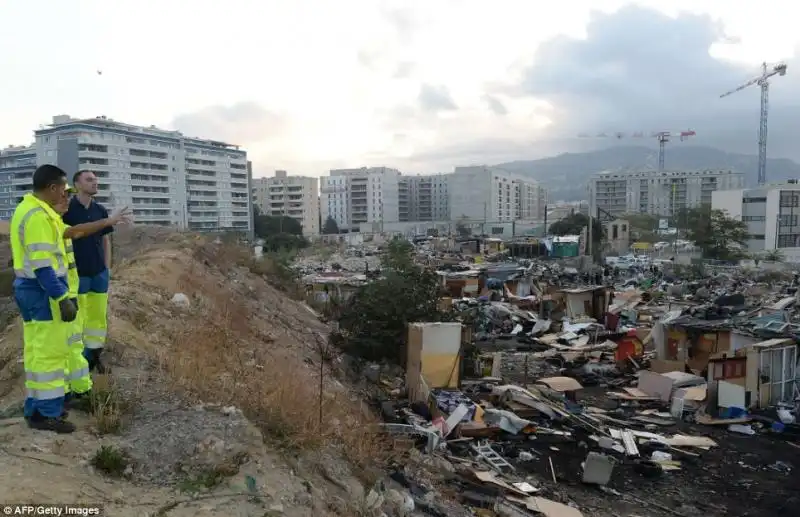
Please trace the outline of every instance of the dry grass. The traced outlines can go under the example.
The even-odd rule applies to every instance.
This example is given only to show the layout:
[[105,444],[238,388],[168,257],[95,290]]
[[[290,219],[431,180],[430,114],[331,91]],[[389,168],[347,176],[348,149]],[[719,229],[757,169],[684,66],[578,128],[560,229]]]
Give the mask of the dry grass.
[[[320,385],[319,364],[309,367],[296,351],[265,338],[255,327],[253,319],[258,317],[239,295],[211,279],[200,271],[188,271],[179,281],[178,290],[193,299],[202,299],[206,302],[192,307],[193,318],[173,330],[171,349],[165,351],[160,359],[161,365],[179,387],[201,400],[236,406],[261,429],[266,437],[291,450],[339,450],[356,467],[359,474],[366,475],[383,464],[388,450],[382,437],[375,433],[376,419],[360,400],[353,400],[345,389],[333,387],[332,379],[324,379],[326,386],[320,401]],[[211,262],[222,269],[233,256],[205,257],[200,261]],[[322,407],[322,421],[320,421],[320,402]],[[315,338],[309,333],[308,340]]]
[[100,434],[115,434],[120,432],[131,417],[136,405],[131,396],[123,394],[116,384],[112,381],[105,386],[95,386],[91,393],[89,403],[95,429]]

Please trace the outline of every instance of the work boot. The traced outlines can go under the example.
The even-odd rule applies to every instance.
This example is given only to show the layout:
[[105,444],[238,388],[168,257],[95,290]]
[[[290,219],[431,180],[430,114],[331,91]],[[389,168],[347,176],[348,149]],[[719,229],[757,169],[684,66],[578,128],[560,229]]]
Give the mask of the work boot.
[[32,416],[26,418],[28,426],[33,429],[54,432],[58,434],[68,434],[74,432],[76,429],[75,425],[70,422],[63,417],[45,417],[37,413]]

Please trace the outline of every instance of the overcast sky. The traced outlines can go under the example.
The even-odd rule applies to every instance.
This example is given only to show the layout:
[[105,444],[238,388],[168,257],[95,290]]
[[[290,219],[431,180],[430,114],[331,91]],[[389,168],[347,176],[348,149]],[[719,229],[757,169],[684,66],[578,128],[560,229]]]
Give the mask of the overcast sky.
[[182,130],[185,134],[239,143],[249,151],[257,176],[271,175],[276,167],[294,174],[321,175],[334,166],[393,165],[408,173],[447,172],[457,165],[535,158],[603,143],[576,138],[579,133],[652,131],[691,128],[698,132],[693,142],[756,154],[760,94],[755,86],[721,100],[718,95],[757,75],[760,62],[788,61],[788,76],[774,79],[771,90],[770,156],[794,156],[800,121],[800,68],[793,59],[800,37],[796,27],[800,6],[785,0],[655,0],[632,2],[617,0],[536,1],[532,0],[290,0],[2,0],[0,42],[0,138],[1,146],[31,142],[33,129],[61,113],[84,118],[102,114],[126,122]]

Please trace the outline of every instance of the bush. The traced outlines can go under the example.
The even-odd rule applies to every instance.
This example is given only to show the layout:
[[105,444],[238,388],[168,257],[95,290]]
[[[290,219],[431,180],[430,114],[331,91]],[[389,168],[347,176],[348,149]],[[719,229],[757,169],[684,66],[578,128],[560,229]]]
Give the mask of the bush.
[[452,314],[440,312],[439,301],[442,291],[439,277],[435,271],[422,268],[414,264],[411,258],[411,246],[406,240],[393,240],[383,260],[384,266],[392,268],[385,276],[360,288],[345,304],[340,313],[339,326],[344,338],[343,347],[345,351],[364,360],[375,361],[386,361],[404,365],[406,329],[410,322],[447,321],[452,319]]
[[114,434],[120,432],[133,410],[135,405],[132,401],[125,398],[117,387],[113,383],[105,387],[100,388],[96,386],[92,389],[89,404],[95,427],[98,433],[103,434]]
[[129,460],[127,454],[120,450],[111,446],[101,446],[101,448],[95,453],[91,459],[91,465],[98,470],[112,477],[121,477],[124,473],[129,464]]

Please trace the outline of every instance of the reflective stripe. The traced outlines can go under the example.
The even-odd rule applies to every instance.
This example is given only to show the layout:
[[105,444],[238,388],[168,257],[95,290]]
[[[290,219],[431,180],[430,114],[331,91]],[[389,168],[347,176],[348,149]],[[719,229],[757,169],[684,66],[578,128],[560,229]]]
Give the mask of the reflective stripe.
[[76,380],[89,375],[90,371],[88,367],[85,367],[70,373],[66,376],[66,380],[70,381],[71,380]]
[[84,329],[83,334],[85,336],[93,337],[98,338],[105,338],[107,334],[108,333],[104,330],[100,329]]
[[82,338],[82,336],[80,333],[76,333],[69,336],[67,343],[70,345],[76,344],[81,342]]
[[96,339],[88,338],[84,337],[83,343],[85,348],[90,349],[100,349],[104,348],[104,342]]
[[66,248],[65,250],[67,254],[72,253],[74,252],[72,244],[67,244],[65,248]]
[[27,388],[27,397],[37,400],[48,400],[60,398],[65,396],[66,392],[64,387],[57,388],[46,390],[35,389]]
[[[22,270],[16,269],[14,270],[16,278],[36,279],[35,273],[33,270],[41,268],[50,266],[49,262],[48,260],[48,264],[43,266],[36,266],[30,270]],[[56,276],[62,279],[66,276],[68,270],[55,270]]]
[[50,243],[32,243],[25,246],[26,250],[30,252],[41,251],[47,251],[55,253],[58,253],[59,251],[57,246]]
[[54,370],[56,371],[44,372],[38,372],[26,371],[26,381],[36,382],[43,383],[50,382],[66,378],[65,376],[64,370]]
[[76,264],[74,262],[70,262],[72,263],[69,263],[68,268],[69,270],[76,269]]

